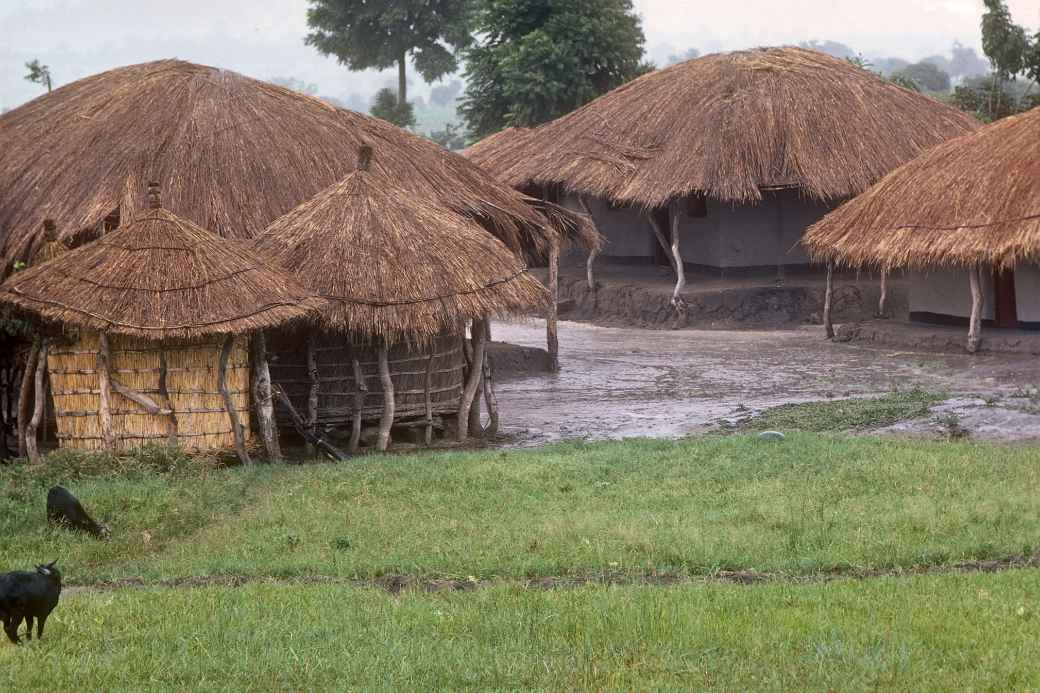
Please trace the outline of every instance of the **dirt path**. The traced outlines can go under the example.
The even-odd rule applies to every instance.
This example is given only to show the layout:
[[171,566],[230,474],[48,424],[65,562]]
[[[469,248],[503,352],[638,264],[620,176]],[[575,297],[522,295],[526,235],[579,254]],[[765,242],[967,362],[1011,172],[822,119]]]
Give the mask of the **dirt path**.
[[[926,353],[826,342],[819,327],[763,331],[722,331],[700,330],[660,331],[599,327],[583,323],[561,322],[560,331],[562,372],[554,375],[537,374],[499,384],[499,401],[504,431],[524,446],[569,438],[614,439],[637,436],[676,437],[709,431],[721,420],[739,417],[742,406],[755,411],[787,403],[872,395],[915,387],[969,397],[987,409],[985,437],[1001,440],[1040,438],[1040,398],[1023,395],[1040,383],[1040,358],[1019,354],[958,355]],[[494,339],[531,347],[545,346],[544,322],[535,319],[524,323],[495,323]]]
[[750,571],[723,571],[703,576],[670,574],[630,575],[606,573],[575,576],[548,576],[514,580],[505,579],[481,580],[429,579],[406,575],[393,575],[364,580],[315,575],[280,578],[260,576],[196,576],[148,582],[138,577],[80,585],[70,585],[63,589],[63,596],[152,588],[187,589],[201,587],[237,587],[255,583],[282,585],[315,585],[336,584],[359,588],[378,588],[393,594],[408,592],[467,592],[507,583],[519,583],[530,589],[549,589],[572,588],[594,585],[633,585],[670,586],[686,584],[728,584],[751,585],[769,583],[811,584],[842,580],[858,580],[942,574],[985,573],[1003,572],[1007,570],[1040,568],[1040,554],[1029,556],[1013,556],[1001,559],[926,566],[916,566],[906,569],[841,571],[804,575]]

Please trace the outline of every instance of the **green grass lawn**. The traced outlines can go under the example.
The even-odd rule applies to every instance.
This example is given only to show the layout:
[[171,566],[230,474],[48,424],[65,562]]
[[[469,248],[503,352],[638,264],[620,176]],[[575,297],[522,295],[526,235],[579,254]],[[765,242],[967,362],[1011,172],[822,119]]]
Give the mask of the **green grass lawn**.
[[927,416],[930,408],[945,399],[945,395],[916,389],[912,389],[892,393],[879,397],[858,398],[790,404],[774,407],[751,419],[743,427],[752,430],[794,430],[814,432],[835,432],[876,429],[903,421]]
[[377,590],[332,586],[253,585],[237,588],[153,589],[71,596],[61,604],[50,622],[46,639],[21,648],[0,644],[0,672],[19,689],[133,691],[158,690],[384,690],[388,691],[529,690],[686,690],[712,687],[721,690],[1024,690],[1040,688],[1040,582],[1035,571],[1013,571],[994,575],[950,575],[835,582],[826,584],[752,586],[690,584],[677,587],[599,587],[542,591],[506,584],[471,593],[388,595]]
[[[195,575],[289,576],[314,574],[366,578],[395,574],[440,578],[514,578],[612,573],[701,575],[720,570],[750,570],[799,574],[872,568],[897,568],[1034,553],[1040,546],[1040,451],[1035,447],[870,439],[794,433],[781,443],[767,443],[750,436],[707,437],[678,442],[642,440],[591,444],[569,443],[534,451],[497,451],[370,457],[339,465],[263,466],[252,469],[203,469],[163,459],[105,474],[83,459],[66,455],[40,472],[23,467],[0,473],[0,569],[58,558],[74,584],[137,575],[149,580]],[[115,538],[105,543],[46,528],[43,502],[48,486],[62,479],[97,515],[108,519]],[[170,470],[157,474],[150,469],[157,465]]]

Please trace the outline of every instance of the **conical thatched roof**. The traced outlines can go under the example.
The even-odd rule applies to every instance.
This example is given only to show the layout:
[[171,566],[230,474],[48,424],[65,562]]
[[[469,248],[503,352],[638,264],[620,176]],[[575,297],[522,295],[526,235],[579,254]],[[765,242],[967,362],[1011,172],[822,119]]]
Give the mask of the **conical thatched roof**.
[[860,193],[884,175],[932,146],[976,128],[976,120],[938,101],[900,87],[843,60],[801,48],[766,48],[701,57],[644,75],[577,110],[520,137],[520,154],[505,142],[506,154],[485,163],[488,172],[515,186],[559,184],[575,192],[647,207],[658,207],[679,196],[698,192],[722,201],[741,203],[760,201],[763,188],[799,188],[809,197],[826,202]]
[[390,341],[424,341],[468,318],[520,313],[547,302],[546,289],[528,275],[522,261],[501,242],[478,225],[433,198],[409,192],[362,164],[362,168],[275,221],[255,243],[255,251],[280,265],[328,301],[319,321],[327,328],[381,337]]
[[0,285],[0,305],[6,304],[50,322],[149,339],[186,338],[239,333],[274,327],[308,315],[323,303],[285,274],[270,267],[240,242],[222,239],[163,209],[147,209],[131,224],[49,261],[14,274]]
[[820,261],[834,260],[853,266],[917,267],[983,264],[1009,266],[1023,260],[1040,261],[1040,107],[1021,115],[1006,118],[971,134],[946,142],[886,176],[868,191],[829,214],[809,229],[803,241],[813,258]]
[[479,222],[514,251],[539,255],[557,233],[525,198],[458,155],[378,119],[335,108],[323,101],[227,71],[173,59],[120,68],[76,81],[0,116],[0,274],[16,260],[28,261],[38,244],[43,218],[54,219],[67,237],[89,236],[102,219],[118,208],[124,223],[145,205],[146,182],[154,177],[163,181],[167,209],[224,237],[250,238],[275,219],[353,171],[357,149],[363,143],[380,149],[379,170],[411,193],[434,196],[456,211]]

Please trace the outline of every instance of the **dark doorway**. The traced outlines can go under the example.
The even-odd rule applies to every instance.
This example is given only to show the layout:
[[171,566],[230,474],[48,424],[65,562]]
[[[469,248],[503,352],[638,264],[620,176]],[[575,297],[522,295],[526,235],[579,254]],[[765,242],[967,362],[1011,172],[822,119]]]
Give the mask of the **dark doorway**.
[[995,327],[1013,329],[1018,327],[1017,308],[1016,304],[1014,271],[1010,269],[995,270],[993,277],[994,293]]
[[[653,216],[658,226],[664,234],[665,238],[665,242],[670,244],[671,240],[670,237],[671,229],[669,207],[659,207],[652,211]],[[654,253],[654,264],[660,266],[671,267],[670,253],[666,253],[654,233],[652,238]]]

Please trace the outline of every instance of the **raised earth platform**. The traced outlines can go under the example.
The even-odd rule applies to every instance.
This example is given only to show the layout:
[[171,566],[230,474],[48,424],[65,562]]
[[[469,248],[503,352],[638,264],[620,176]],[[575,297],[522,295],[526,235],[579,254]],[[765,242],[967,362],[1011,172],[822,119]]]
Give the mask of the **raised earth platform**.
[[[962,353],[966,351],[967,327],[948,326],[906,322],[902,320],[871,320],[837,325],[835,341],[862,343],[885,348],[894,348],[941,353]],[[982,327],[979,352],[1040,354],[1040,331],[1013,330],[987,327]]]
[[[729,277],[694,271],[687,271],[687,287],[683,294],[688,305],[685,327],[706,328],[748,328],[781,327],[821,323],[825,291],[825,276],[819,272],[788,273],[780,282],[775,269],[758,273]],[[595,289],[589,289],[584,268],[561,268],[560,281],[560,319],[586,321],[607,326],[670,328],[674,326],[675,312],[671,305],[674,276],[668,267],[605,266],[595,267]],[[832,317],[836,323],[861,321],[876,317],[881,286],[877,276],[850,274],[835,275]],[[903,279],[889,279],[886,313],[897,320],[908,316],[907,284]],[[541,279],[545,281],[546,270],[539,270]]]

